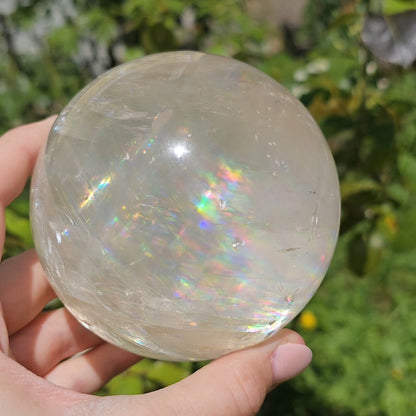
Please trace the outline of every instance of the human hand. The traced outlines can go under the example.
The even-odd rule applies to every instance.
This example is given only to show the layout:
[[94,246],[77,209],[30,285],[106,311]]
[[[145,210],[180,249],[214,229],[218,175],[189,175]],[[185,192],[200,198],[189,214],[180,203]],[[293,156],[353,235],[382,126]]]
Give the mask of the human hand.
[[[297,333],[286,329],[259,345],[227,355],[214,361],[175,385],[145,395],[98,397],[90,394],[115,375],[139,360],[138,356],[122,350],[105,342],[80,325],[65,308],[47,312],[42,312],[45,305],[56,296],[47,281],[34,249],[0,263],[0,414],[10,416],[35,415],[90,415],[132,415],[231,416],[254,415],[259,409],[268,391],[281,382],[293,377],[306,368],[312,357],[312,353]],[[39,149],[46,139],[54,118],[50,118],[43,121],[20,127],[10,131],[0,138],[0,249],[4,246],[5,234],[4,210],[19,195],[32,171]]]

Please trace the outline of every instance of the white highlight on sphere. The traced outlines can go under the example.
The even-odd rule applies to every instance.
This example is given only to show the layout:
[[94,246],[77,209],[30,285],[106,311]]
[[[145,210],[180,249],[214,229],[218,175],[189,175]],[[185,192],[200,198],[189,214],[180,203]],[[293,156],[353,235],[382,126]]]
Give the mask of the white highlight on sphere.
[[208,359],[261,342],[292,320],[313,296],[329,265],[338,235],[340,205],[339,184],[332,156],[319,128],[303,105],[278,83],[253,67],[231,59],[197,52],[173,52],[149,56],[117,67],[99,77],[80,92],[59,115],[50,133],[47,145],[39,157],[32,180],[31,213],[35,244],[42,264],[58,296],[79,321],[107,341],[144,356],[174,360],[197,360]]
[[189,150],[184,143],[178,143],[180,144],[176,144],[172,147],[172,151],[177,158],[179,159],[190,152]]

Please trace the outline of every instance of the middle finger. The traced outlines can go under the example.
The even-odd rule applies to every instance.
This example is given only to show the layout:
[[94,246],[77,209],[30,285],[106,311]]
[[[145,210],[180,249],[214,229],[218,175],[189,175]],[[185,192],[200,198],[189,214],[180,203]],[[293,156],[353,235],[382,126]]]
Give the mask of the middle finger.
[[57,296],[48,282],[34,250],[30,250],[5,261],[0,264],[0,300],[3,306],[4,317],[10,336],[25,326],[42,311],[45,305]]
[[28,369],[38,375],[44,375],[53,368],[61,361],[87,349],[103,343],[103,340],[85,328],[64,308],[42,313],[28,325],[15,334],[10,339],[10,348],[16,361],[23,365]]

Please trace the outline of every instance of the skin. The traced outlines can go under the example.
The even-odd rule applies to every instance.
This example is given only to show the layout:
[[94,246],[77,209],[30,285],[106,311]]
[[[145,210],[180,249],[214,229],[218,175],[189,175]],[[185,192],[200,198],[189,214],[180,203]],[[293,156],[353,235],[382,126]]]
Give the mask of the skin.
[[[42,311],[45,305],[56,296],[48,283],[34,249],[0,263],[0,414],[9,416],[26,415],[41,416],[72,415],[133,415],[150,416],[167,415],[230,416],[255,415],[261,406],[268,391],[280,383],[293,377],[307,367],[312,357],[311,351],[305,345],[299,334],[289,330],[283,330],[262,344],[221,357],[175,385],[145,395],[98,397],[90,394],[114,376],[138,361],[140,357],[122,350],[105,342],[80,325],[65,308],[47,312]],[[39,122],[13,129],[0,138],[0,248],[4,246],[5,234],[4,210],[19,195],[32,172],[37,155],[48,134],[55,116]],[[88,349],[88,353],[77,354]]]

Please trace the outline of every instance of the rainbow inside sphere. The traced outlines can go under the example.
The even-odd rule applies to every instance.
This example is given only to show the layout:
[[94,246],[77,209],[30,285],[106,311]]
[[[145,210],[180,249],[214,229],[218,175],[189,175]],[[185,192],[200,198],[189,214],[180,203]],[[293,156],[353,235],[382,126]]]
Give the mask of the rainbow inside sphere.
[[196,52],[173,52],[148,56],[119,66],[103,74],[81,91],[59,115],[50,133],[46,147],[39,157],[32,180],[31,213],[35,244],[42,264],[58,296],[77,319],[105,340],[141,355],[167,360],[196,360],[209,359],[261,342],[295,317],[315,293],[329,265],[338,235],[340,208],[339,183],[333,159],[322,133],[304,106],[277,82],[253,67],[232,59]]

